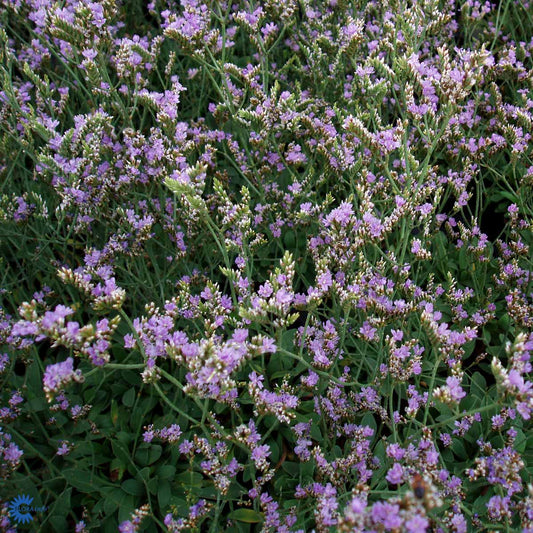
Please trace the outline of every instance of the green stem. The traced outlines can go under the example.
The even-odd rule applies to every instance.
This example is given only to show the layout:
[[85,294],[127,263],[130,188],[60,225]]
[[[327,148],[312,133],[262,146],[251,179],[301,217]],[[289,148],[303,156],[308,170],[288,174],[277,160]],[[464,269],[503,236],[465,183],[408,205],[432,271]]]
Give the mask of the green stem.
[[169,400],[160,387],[156,382],[152,385],[159,395],[167,405],[180,415],[196,425],[200,424],[198,421],[177,407],[174,403]]
[[96,367],[84,374],[85,379],[98,371],[103,369],[124,370],[141,369],[145,368],[146,365],[142,363],[136,364],[127,364],[113,363],[109,363],[102,367]]

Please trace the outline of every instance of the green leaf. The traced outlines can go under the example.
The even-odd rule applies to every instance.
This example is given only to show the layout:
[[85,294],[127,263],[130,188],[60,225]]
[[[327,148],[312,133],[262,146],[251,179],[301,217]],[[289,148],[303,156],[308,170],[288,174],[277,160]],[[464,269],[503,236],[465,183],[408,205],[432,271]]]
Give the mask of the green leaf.
[[89,387],[84,391],[83,395],[86,403],[93,403],[95,397],[98,389],[95,387]]
[[109,486],[110,484],[102,479],[91,475],[84,471],[81,471],[75,468],[62,470],[62,474],[68,484],[80,491],[91,494],[98,490],[103,486]]
[[[281,348],[292,353],[294,349],[294,339],[297,329],[289,329],[291,330],[284,331],[281,338]],[[285,361],[289,367],[292,366],[292,360],[289,358],[283,358],[282,361]]]
[[[281,446],[273,440],[269,439],[267,443],[270,447],[271,451],[271,454],[269,458],[272,464],[276,464],[279,460],[280,456],[280,452]],[[280,444],[282,440],[280,436],[279,439]]]
[[140,387],[142,384],[142,378],[141,378],[139,373],[138,372],[130,371],[126,371],[122,373],[121,374],[121,378],[123,379],[129,384],[135,387]]
[[385,447],[383,440],[379,440],[376,445],[374,449],[374,456],[380,461],[380,465],[383,466],[387,463]]
[[[72,487],[69,487],[60,494],[53,505],[49,510],[50,514],[61,516],[66,516],[72,510],[71,501]],[[37,505],[41,505],[39,502]]]
[[257,523],[263,521],[263,515],[251,509],[238,509],[231,512],[228,516],[228,518],[242,522],[247,523]]
[[171,478],[175,475],[176,471],[176,467],[172,465],[162,465],[157,471],[157,476],[162,480]]
[[68,529],[66,517],[64,516],[52,515],[54,516],[50,516],[47,520],[52,526],[54,531],[65,531]]
[[135,400],[135,396],[136,396],[134,387],[132,387],[127,391],[126,391],[122,397],[122,401],[125,406],[130,408],[134,406]]
[[523,454],[526,450],[527,439],[524,433],[520,429],[516,429],[517,433],[514,443],[514,448],[521,454]]
[[119,504],[118,517],[119,523],[130,519],[132,514],[134,511],[136,506],[134,497],[130,495],[126,495],[126,496],[122,501],[120,505]]
[[527,461],[529,465],[533,463],[533,435],[527,438],[525,450],[524,457]]
[[454,453],[459,459],[464,460],[468,459],[468,454],[466,450],[462,441],[455,439],[452,444],[451,448]]
[[104,511],[106,515],[113,513],[118,507],[126,516],[123,520],[127,519],[129,515],[134,509],[134,496],[128,494],[118,487],[110,487],[103,491],[104,501]]
[[487,386],[485,378],[479,372],[475,372],[472,376],[470,390],[471,394],[481,399],[485,398],[487,390]]
[[116,426],[118,419],[119,415],[119,411],[118,404],[114,398],[111,403],[111,419],[114,427],[115,426]]
[[322,434],[320,428],[317,424],[313,424],[311,427],[310,434],[311,438],[319,442],[322,441]]
[[130,464],[130,456],[129,451],[125,445],[121,442],[117,440],[112,440],[111,443],[112,448],[115,458],[119,459],[125,467]]
[[489,198],[489,202],[498,204],[499,203],[500,203],[502,199],[506,199],[513,203],[517,203],[518,201],[517,195],[505,190],[499,190],[499,191],[495,193]]
[[283,240],[286,248],[289,249],[293,249],[296,242],[296,236],[294,232],[295,231],[289,230],[284,233]]
[[111,461],[109,469],[110,471],[115,473],[116,477],[116,479],[121,480],[124,474],[126,467],[126,466],[122,460],[118,458],[115,458]]
[[149,467],[145,467],[141,469],[136,473],[135,478],[136,479],[141,482],[147,482],[150,478],[151,473],[153,468]]
[[171,494],[171,484],[167,481],[160,481],[157,496],[159,505],[163,511],[168,505],[170,500]]
[[299,472],[299,463],[288,461],[284,461],[281,466],[281,468],[293,477],[297,477]]
[[[27,373],[26,377],[27,381],[26,384],[29,390],[38,391],[42,391],[41,385],[42,383],[42,377],[40,369],[38,364],[32,364],[27,367]],[[42,392],[39,393],[42,394]]]
[[144,485],[140,482],[134,479],[129,479],[124,481],[121,485],[122,490],[128,494],[139,496],[144,494],[145,490]]
[[291,373],[286,370],[281,370],[271,373],[269,371],[269,379],[271,380],[275,380],[281,378],[290,377]]
[[376,434],[377,424],[375,418],[372,414],[368,413],[363,416],[363,417],[360,425],[369,427],[374,430],[374,435]]
[[44,398],[40,397],[39,397],[31,399],[27,402],[26,406],[28,410],[29,411],[35,413],[43,411],[47,408],[47,403]]
[[186,471],[176,476],[176,480],[178,481],[186,487],[194,487],[194,486],[198,487],[203,485],[203,476],[197,472]]
[[486,328],[484,328],[482,336],[482,338],[486,346],[487,344],[487,347],[490,343],[491,338],[491,334],[489,330]]
[[138,464],[142,466],[146,466],[152,464],[160,458],[162,454],[162,447],[159,445],[148,445],[147,449],[143,447],[142,449],[140,446],[135,455],[135,459]]
[[476,342],[475,338],[474,340],[468,342],[463,345],[463,350],[464,348],[465,353],[463,357],[465,359],[469,357],[473,352]]
[[133,436],[129,433],[125,431],[118,431],[116,435],[118,440],[126,445],[130,444],[133,440]]
[[453,463],[455,460],[453,454],[453,452],[448,448],[446,448],[442,450],[441,455],[445,463]]
[[160,481],[157,477],[152,477],[147,483],[147,487],[150,493],[150,494],[155,495],[157,494]]
[[487,509],[486,505],[490,499],[493,495],[493,491],[490,487],[488,493],[477,498],[472,507],[472,511],[482,516],[486,513]]

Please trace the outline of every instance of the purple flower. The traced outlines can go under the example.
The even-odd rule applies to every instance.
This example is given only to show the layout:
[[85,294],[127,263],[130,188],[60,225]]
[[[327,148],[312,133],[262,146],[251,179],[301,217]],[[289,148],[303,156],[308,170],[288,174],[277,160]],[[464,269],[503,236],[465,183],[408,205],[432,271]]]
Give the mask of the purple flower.
[[376,335],[377,329],[371,326],[369,322],[365,321],[359,331],[364,339],[368,341],[374,341],[378,340]]
[[72,445],[67,441],[61,441],[60,445],[57,450],[56,455],[61,456],[67,455],[70,453]]
[[83,377],[80,370],[74,370],[73,363],[73,358],[69,357],[63,362],[47,366],[43,378],[43,389],[49,402],[55,393],[59,392],[64,386],[73,381],[78,382],[83,382]]
[[291,303],[293,299],[293,295],[283,288],[281,288],[277,291],[276,296],[276,302],[281,305],[286,305]]
[[17,464],[19,460],[22,456],[23,452],[15,443],[11,442],[2,450],[3,458],[7,463],[11,463],[13,465]]
[[137,531],[137,527],[129,520],[123,522],[119,525],[118,529],[120,533],[134,533]]
[[330,227],[333,223],[337,223],[342,227],[346,227],[351,220],[353,214],[353,208],[351,203],[346,202],[342,202],[340,206],[329,213],[325,218],[324,225],[326,228]]
[[487,505],[488,515],[491,520],[497,522],[510,518],[510,510],[509,506],[511,501],[509,496],[501,497],[503,496],[493,496],[486,505]]
[[0,354],[0,373],[4,372],[8,365],[10,360],[8,354],[6,353],[2,353],[4,354]]
[[400,516],[400,509],[399,505],[386,502],[377,502],[372,506],[371,515],[373,522],[376,526],[382,525],[384,528],[393,529],[400,528],[402,524],[402,520]]
[[158,433],[160,438],[170,443],[174,443],[178,441],[182,433],[180,426],[176,424],[174,424],[166,428],[162,428]]
[[386,449],[387,456],[388,456],[396,460],[401,460],[405,455],[405,449],[401,448],[399,444],[394,443],[387,446],[387,451]]
[[456,377],[450,376],[452,377],[448,377],[446,382],[451,397],[453,401],[459,402],[462,398],[466,396],[466,392],[461,388],[461,380]]
[[289,150],[286,155],[286,159],[287,163],[294,164],[301,164],[306,162],[307,158],[303,152],[302,154],[302,149],[300,145],[291,145]]
[[153,442],[152,441],[154,437],[155,437],[156,433],[153,429],[153,425],[151,425],[146,428],[146,430],[143,434],[143,441],[147,443]]
[[404,468],[398,463],[394,463],[393,467],[388,471],[386,478],[388,482],[392,484],[397,485],[401,484],[403,480]]
[[425,516],[417,515],[405,522],[405,528],[407,533],[427,533],[429,526],[429,521]]
[[270,446],[266,444],[264,445],[258,446],[252,450],[251,457],[254,462],[256,466],[259,470],[264,470],[268,469],[268,464],[267,459],[271,454]]
[[317,281],[317,285],[319,289],[325,292],[329,290],[333,283],[331,272],[328,270],[322,274],[318,276]]

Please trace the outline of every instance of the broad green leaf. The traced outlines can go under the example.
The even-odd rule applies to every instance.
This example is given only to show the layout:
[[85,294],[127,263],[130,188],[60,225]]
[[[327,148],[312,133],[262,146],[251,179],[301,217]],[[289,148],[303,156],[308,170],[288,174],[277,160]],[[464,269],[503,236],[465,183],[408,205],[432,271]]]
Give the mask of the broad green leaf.
[[93,493],[98,490],[103,486],[108,486],[111,484],[96,476],[93,476],[84,471],[73,468],[66,469],[61,472],[68,484],[82,492]]
[[365,426],[369,427],[373,429],[375,434],[377,428],[377,424],[374,415],[368,413],[363,416],[363,417],[360,424],[361,426]]
[[466,450],[462,441],[457,439],[454,439],[453,444],[452,442],[451,448],[454,453],[458,458],[462,460],[466,460],[468,458],[468,454]]
[[171,494],[171,484],[167,481],[160,481],[159,486],[157,493],[158,503],[162,510],[168,506],[170,500]]
[[478,398],[483,399],[486,397],[487,387],[486,381],[480,372],[475,372],[471,378],[471,383],[470,390],[471,394],[472,394]]
[[134,479],[129,479],[125,481],[121,484],[122,490],[128,494],[139,496],[145,493],[145,489],[144,484]]
[[129,451],[125,445],[121,442],[117,440],[112,440],[111,443],[112,449],[116,459],[119,459],[124,467],[127,467],[130,463],[130,458]]
[[[68,529],[67,523],[66,516],[54,515],[50,515],[52,516],[47,517],[47,521],[52,527],[54,531],[67,531]],[[39,523],[37,518],[34,518],[34,520],[37,524]]]
[[146,467],[142,468],[136,473],[135,478],[136,479],[141,482],[147,482],[150,478],[153,468],[154,467]]
[[162,447],[159,445],[148,445],[148,448],[143,447],[138,449],[135,455],[135,460],[138,465],[144,466],[152,464],[160,458],[162,454]]
[[119,415],[119,409],[118,404],[114,398],[111,403],[111,420],[113,424],[113,426],[116,426],[118,421]]
[[134,387],[132,387],[129,389],[123,394],[122,399],[123,404],[127,407],[133,407],[133,406],[135,402],[135,396],[136,396]]
[[263,521],[263,515],[251,509],[238,509],[232,512],[227,516],[231,519],[246,523],[257,523]]
[[175,475],[176,471],[176,467],[172,465],[162,465],[162,466],[158,468],[157,473],[158,477],[163,480],[172,478]]
[[[118,508],[120,511],[124,510],[128,516],[134,509],[134,496],[128,494],[120,488],[116,487],[105,491],[104,498],[104,511],[107,515],[113,513]],[[127,516],[123,519],[129,518]]]

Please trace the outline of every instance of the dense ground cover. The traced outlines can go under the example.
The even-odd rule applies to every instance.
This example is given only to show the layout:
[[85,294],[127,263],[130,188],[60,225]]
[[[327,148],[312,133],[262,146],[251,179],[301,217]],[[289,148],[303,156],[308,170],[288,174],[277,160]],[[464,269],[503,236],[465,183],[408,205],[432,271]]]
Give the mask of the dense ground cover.
[[526,1],[350,0],[218,1],[4,0],[0,1],[0,348],[0,529],[51,531],[307,531],[400,532],[533,531],[533,458],[531,356],[533,351],[532,192],[533,8]]

